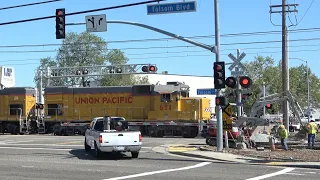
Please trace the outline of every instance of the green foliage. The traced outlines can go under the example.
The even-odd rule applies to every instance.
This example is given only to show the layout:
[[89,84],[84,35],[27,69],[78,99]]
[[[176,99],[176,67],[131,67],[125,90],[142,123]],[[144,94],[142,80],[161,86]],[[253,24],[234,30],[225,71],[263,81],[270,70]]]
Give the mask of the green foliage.
[[[253,94],[244,102],[244,111],[249,113],[252,105],[259,97],[260,90],[259,86],[262,86],[263,82],[265,82],[265,84],[270,86],[270,94],[282,92],[282,86],[281,63],[275,65],[273,58],[267,57],[257,56],[253,61],[243,63],[246,67],[247,71],[247,75],[253,80],[253,84],[250,90]],[[290,83],[290,91],[295,97],[302,108],[306,108],[307,104],[307,77],[306,75],[307,69],[306,65],[301,65],[298,67],[292,67],[289,69]],[[310,96],[311,102],[313,107],[318,107],[320,102],[320,91],[317,89],[320,89],[320,81],[318,77],[308,68],[310,83]],[[281,110],[281,104],[274,104],[273,106],[275,111]],[[228,98],[229,102],[235,102],[235,96],[229,96]],[[227,88],[224,94],[227,95],[233,91],[229,88]]]
[[[43,69],[50,67],[68,67],[89,66],[104,65],[109,64],[113,65],[120,64],[122,65],[127,63],[128,59],[121,50],[107,50],[107,42],[102,38],[93,34],[86,32],[78,34],[73,32],[69,32],[66,36],[61,47],[60,47],[58,51],[55,59],[48,57],[41,59],[40,65],[36,70]],[[78,78],[80,77],[62,78],[51,78],[50,85],[61,86],[66,86],[81,85],[85,81],[99,81],[101,85],[108,86],[120,86],[138,84],[145,83],[149,83],[147,78],[136,77],[132,75],[107,75],[103,77],[92,77],[88,78],[86,77]],[[76,72],[60,71],[58,75],[63,75],[64,73],[73,74]],[[38,76],[35,76],[34,81],[37,85],[39,82]],[[45,77],[43,80],[43,88],[47,84],[47,80]]]

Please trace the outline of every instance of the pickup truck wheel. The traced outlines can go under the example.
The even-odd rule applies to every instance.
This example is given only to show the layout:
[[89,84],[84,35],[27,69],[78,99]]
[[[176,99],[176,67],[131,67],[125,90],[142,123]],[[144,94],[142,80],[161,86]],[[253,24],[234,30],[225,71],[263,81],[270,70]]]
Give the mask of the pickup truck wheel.
[[86,140],[84,140],[85,151],[88,152],[92,149],[91,148],[86,142]]
[[139,154],[139,152],[131,152],[132,158],[138,158]]
[[98,159],[99,158],[102,156],[102,153],[98,148],[96,144],[97,143],[94,144],[95,150],[95,155]]

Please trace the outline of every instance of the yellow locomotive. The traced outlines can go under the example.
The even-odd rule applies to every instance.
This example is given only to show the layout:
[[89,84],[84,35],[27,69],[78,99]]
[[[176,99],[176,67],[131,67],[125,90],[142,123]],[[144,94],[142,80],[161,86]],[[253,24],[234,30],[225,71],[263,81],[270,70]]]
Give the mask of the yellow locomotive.
[[[165,85],[141,85],[110,87],[47,87],[44,91],[44,98],[45,102],[43,112],[43,120],[45,123],[45,127],[47,134],[52,132],[58,135],[63,134],[84,134],[86,127],[94,117],[110,116],[119,117],[123,117],[130,122],[175,122],[196,123],[200,121],[207,122],[210,118],[211,112],[207,109],[210,109],[209,99],[205,98],[195,98],[189,97],[189,86],[178,82],[170,82]],[[135,128],[141,131],[145,135],[161,137],[165,135],[169,135],[189,137],[195,137],[198,133],[198,126],[156,126],[142,124],[130,128]],[[26,112],[35,108],[35,96],[30,96],[32,102],[26,101],[23,106],[30,107],[24,111]],[[24,114],[26,118],[33,119],[39,115],[32,112],[33,116],[28,116]]]

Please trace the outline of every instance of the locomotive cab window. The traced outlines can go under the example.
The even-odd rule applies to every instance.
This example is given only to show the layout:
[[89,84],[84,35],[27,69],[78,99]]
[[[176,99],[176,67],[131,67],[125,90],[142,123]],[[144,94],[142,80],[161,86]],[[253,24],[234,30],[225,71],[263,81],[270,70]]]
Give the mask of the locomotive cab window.
[[183,97],[187,97],[185,98],[189,97],[189,92],[185,91],[181,91],[181,96]]
[[48,104],[48,116],[61,115],[63,115],[63,105],[61,104]]
[[10,110],[10,115],[19,115],[23,113],[23,105],[21,104],[10,104],[10,108],[9,106]]
[[172,94],[161,94],[161,102],[171,102],[172,100]]

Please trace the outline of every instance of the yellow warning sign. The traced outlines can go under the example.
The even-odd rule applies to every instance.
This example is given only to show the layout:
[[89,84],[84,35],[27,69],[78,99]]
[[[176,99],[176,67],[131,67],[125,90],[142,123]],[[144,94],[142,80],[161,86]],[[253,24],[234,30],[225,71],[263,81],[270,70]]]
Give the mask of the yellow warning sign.
[[232,106],[229,104],[223,109],[222,113],[223,111],[222,115],[223,123],[223,130],[226,131],[231,131],[232,129],[232,114],[233,114],[232,110]]

